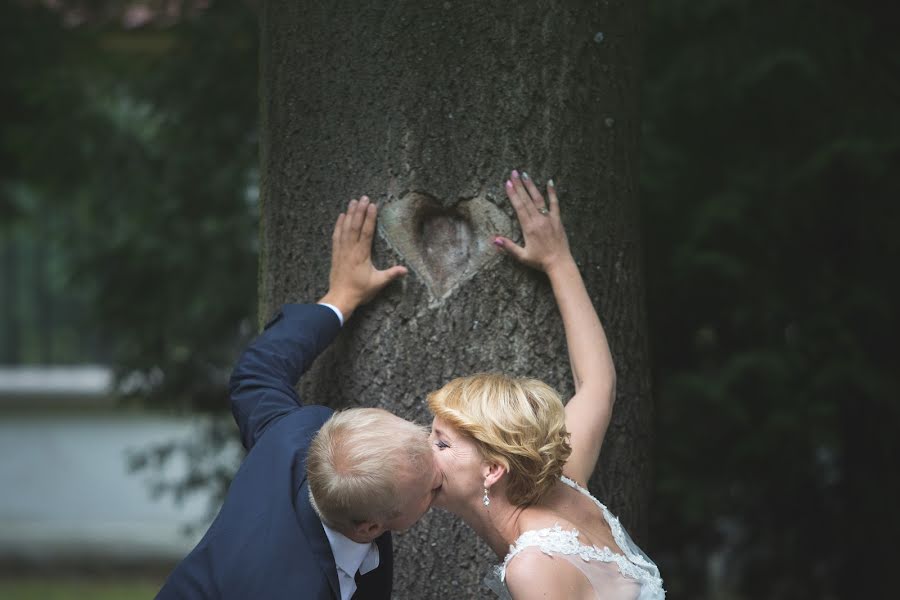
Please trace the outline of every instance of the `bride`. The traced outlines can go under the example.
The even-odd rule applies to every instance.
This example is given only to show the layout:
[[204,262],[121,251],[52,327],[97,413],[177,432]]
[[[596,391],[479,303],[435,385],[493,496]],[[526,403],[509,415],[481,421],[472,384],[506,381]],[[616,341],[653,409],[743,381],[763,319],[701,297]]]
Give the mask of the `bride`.
[[564,407],[556,391],[540,381],[495,374],[481,374],[453,380],[427,398],[434,417],[431,439],[443,481],[433,504],[461,516],[503,561],[485,581],[499,596],[519,600],[556,598],[563,599],[655,600],[665,598],[659,571],[653,562],[633,543],[616,517],[584,488],[595,466],[611,416],[615,392],[615,371],[605,334],[569,248],[560,218],[558,198],[552,180],[548,183],[546,200],[526,173],[513,172],[504,186],[524,232],[524,248],[500,236],[493,243],[520,262],[547,273],[563,320],[576,393]]

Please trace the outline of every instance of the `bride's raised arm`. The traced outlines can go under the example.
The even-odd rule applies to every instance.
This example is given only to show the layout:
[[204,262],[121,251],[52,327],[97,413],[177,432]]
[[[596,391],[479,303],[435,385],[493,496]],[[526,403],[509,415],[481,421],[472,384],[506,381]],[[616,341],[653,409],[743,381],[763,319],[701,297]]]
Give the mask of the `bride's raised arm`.
[[547,185],[549,205],[527,174],[514,171],[504,186],[517,215],[524,235],[524,248],[506,238],[498,237],[494,242],[522,263],[545,272],[549,278],[563,321],[576,392],[566,406],[566,426],[571,435],[572,453],[563,472],[584,486],[593,471],[610,421],[615,395],[615,371],[606,336],[569,248],[565,232],[562,226],[557,195],[552,180]]

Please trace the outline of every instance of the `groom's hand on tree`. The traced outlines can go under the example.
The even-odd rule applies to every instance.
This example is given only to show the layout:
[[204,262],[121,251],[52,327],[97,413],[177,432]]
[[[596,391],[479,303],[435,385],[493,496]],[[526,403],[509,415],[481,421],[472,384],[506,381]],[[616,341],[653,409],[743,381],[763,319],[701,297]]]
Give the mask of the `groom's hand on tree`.
[[358,306],[367,302],[392,281],[407,274],[407,269],[402,266],[394,266],[384,270],[376,269],[371,260],[371,251],[378,208],[364,195],[358,200],[351,200],[346,211],[338,216],[332,237],[332,258],[328,292],[319,302],[335,305],[342,313],[346,321]]

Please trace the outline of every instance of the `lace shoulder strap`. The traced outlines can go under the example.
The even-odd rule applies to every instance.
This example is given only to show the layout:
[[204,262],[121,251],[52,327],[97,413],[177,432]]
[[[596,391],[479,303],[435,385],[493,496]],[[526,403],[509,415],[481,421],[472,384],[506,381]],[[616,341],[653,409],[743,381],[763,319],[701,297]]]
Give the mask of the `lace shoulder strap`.
[[585,488],[572,479],[564,475],[560,475],[560,480],[567,485],[578,491],[584,495],[588,497],[601,508],[605,508],[603,504],[598,500]]
[[601,548],[582,544],[579,540],[579,532],[575,530],[565,530],[557,523],[552,527],[524,532],[511,547],[501,566],[497,566],[497,574],[501,582],[505,582],[505,574],[510,561],[525,549],[535,547],[547,555],[557,554],[577,556],[586,561],[599,561],[616,563],[622,573],[635,579],[640,579],[642,575],[642,570],[630,562],[627,557],[614,552],[608,547]]
[[563,475],[560,478],[562,482],[583,494],[592,500],[600,509],[605,519],[611,530],[614,540],[621,550],[625,553],[629,560],[641,567],[649,570],[657,576],[659,576],[659,571],[655,564],[647,559],[636,547],[634,543],[626,533],[618,518],[610,512],[607,507],[596,498],[586,489],[573,480]]

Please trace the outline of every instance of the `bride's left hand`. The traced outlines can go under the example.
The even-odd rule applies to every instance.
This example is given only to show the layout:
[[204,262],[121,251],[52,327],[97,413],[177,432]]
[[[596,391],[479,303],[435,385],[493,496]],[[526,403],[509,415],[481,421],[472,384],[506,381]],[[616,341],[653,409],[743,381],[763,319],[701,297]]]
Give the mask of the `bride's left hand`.
[[563,262],[572,260],[566,235],[561,222],[558,197],[552,180],[548,181],[547,190],[549,206],[538,188],[526,173],[520,174],[514,169],[505,184],[506,193],[516,212],[524,237],[524,248],[506,237],[495,236],[494,243],[524,264],[547,273]]

